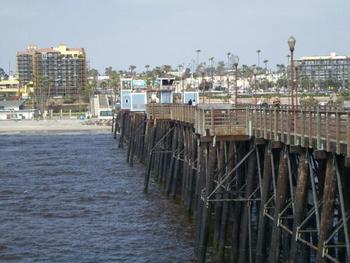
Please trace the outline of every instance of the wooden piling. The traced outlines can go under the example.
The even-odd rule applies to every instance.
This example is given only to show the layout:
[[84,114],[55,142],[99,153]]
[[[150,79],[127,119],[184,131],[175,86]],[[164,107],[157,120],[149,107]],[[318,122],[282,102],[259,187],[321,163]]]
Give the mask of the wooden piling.
[[333,156],[329,156],[327,161],[326,172],[323,191],[323,204],[321,216],[318,245],[318,251],[316,261],[319,262],[326,262],[326,259],[324,257],[325,250],[324,243],[328,237],[332,226],[333,218],[335,197],[336,181],[336,177],[334,173]]
[[[241,223],[239,245],[239,258],[238,262],[243,263],[248,260],[252,257],[252,253],[251,246],[248,246],[249,234],[249,230],[251,222],[250,213],[251,205],[252,201],[245,201],[242,206],[243,212],[241,216]],[[246,187],[245,196],[244,196],[246,200],[250,199],[254,189],[254,180],[257,174],[256,167],[256,154],[251,154],[248,160],[248,164],[246,178]],[[252,141],[251,145],[252,149],[255,146]]]
[[267,239],[267,220],[269,220],[264,214],[265,207],[264,207],[268,200],[271,186],[272,176],[272,165],[271,161],[272,151],[268,143],[265,147],[264,161],[263,168],[263,175],[262,186],[262,192],[260,209],[259,214],[258,231],[258,235],[256,253],[256,262],[261,262],[261,263],[266,261]]
[[307,192],[308,173],[309,169],[305,150],[300,155],[298,173],[297,185],[295,193],[294,211],[293,226],[293,231],[291,241],[290,262],[297,262],[298,258],[298,252],[300,243],[297,240],[297,232],[298,228],[304,217],[305,213],[305,208],[307,195],[308,191]]
[[281,229],[279,226],[279,215],[285,202],[286,198],[288,180],[287,161],[287,154],[289,154],[285,151],[281,151],[280,162],[278,172],[277,190],[276,195],[276,202],[273,221],[273,224],[271,240],[269,260],[272,263],[279,261],[280,253],[280,243]]
[[150,141],[149,148],[149,155],[147,163],[147,168],[145,176],[144,187],[144,192],[148,192],[148,190],[149,180],[151,172],[153,155],[153,149],[152,149],[155,143],[156,133],[156,129],[154,125],[151,129]]

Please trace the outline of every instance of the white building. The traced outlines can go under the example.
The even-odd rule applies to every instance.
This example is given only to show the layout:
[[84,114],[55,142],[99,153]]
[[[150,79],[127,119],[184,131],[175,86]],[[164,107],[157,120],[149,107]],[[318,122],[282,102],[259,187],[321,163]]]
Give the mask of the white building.
[[93,116],[97,116],[100,119],[111,119],[112,117],[112,110],[110,105],[108,99],[107,95],[95,95],[91,102],[91,112]]
[[34,117],[38,115],[38,111],[33,109],[24,109],[23,105],[25,101],[21,100],[12,100],[10,101],[0,101],[0,120],[30,120],[34,118]]

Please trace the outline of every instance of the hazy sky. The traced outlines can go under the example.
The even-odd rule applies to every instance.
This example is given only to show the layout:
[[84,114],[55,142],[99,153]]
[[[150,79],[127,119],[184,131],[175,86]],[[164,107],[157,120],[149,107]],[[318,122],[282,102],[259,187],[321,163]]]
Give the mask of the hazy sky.
[[297,0],[293,1],[275,0],[94,0],[61,0],[57,1],[43,0],[0,0],[0,22],[2,30],[0,45],[0,66],[8,72],[9,64],[14,71],[16,51],[24,50],[29,43],[34,43],[42,47],[49,47],[64,43],[71,47],[85,47],[91,66],[103,70],[108,66],[118,69],[126,69],[132,64],[137,66],[137,71],[144,70],[144,64],[156,65],[169,64],[176,66],[182,63],[188,65],[196,56],[195,49],[201,49],[200,60],[208,62],[208,58],[214,56],[216,61],[225,60],[227,51],[240,56],[240,64],[257,64],[257,49],[261,50],[261,61],[268,58],[270,67],[280,63],[285,63],[288,52],[287,38],[292,34],[297,39],[296,48],[296,57],[308,55],[328,54],[333,51],[339,54],[350,55],[350,0]]

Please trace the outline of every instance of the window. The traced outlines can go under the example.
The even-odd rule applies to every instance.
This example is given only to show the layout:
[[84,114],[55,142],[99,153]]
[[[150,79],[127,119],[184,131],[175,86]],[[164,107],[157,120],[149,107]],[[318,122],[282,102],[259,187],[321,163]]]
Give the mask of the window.
[[104,110],[100,111],[100,116],[105,117],[112,116],[112,111],[106,111],[108,110],[102,111]]

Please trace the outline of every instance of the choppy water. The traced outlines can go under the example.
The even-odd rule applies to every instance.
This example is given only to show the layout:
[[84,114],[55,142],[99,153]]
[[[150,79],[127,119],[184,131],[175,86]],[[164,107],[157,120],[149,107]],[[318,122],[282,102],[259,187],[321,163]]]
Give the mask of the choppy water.
[[42,134],[0,135],[0,262],[190,262],[193,256],[193,227],[179,206],[165,198],[157,186],[151,185],[147,195],[142,192],[144,167],[138,164],[130,169],[125,161],[125,152],[118,149],[116,143],[109,134],[82,133],[78,134]]

